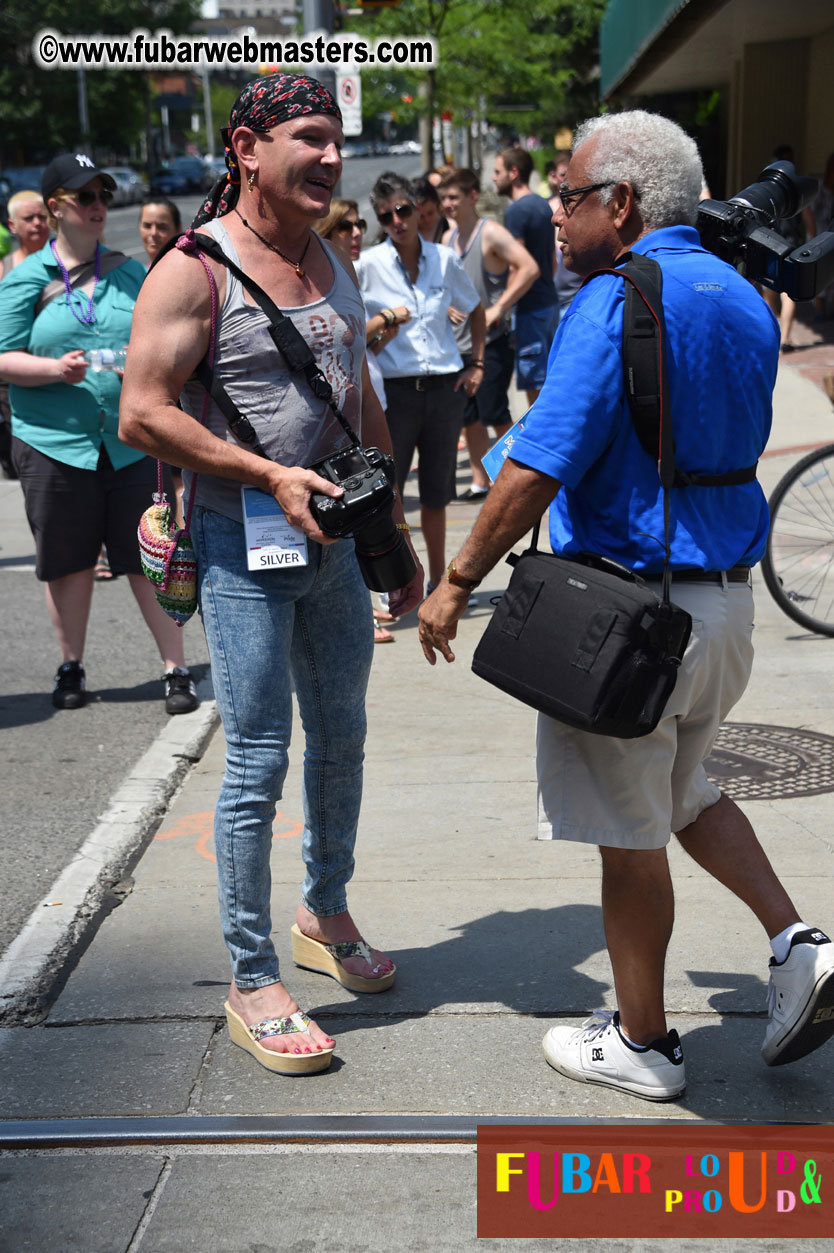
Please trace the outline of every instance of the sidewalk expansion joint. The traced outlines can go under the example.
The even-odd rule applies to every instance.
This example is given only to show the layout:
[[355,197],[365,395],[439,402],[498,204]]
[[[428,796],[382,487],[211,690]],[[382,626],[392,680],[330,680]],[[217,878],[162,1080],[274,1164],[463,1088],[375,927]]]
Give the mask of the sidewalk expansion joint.
[[[197,1145],[209,1148],[236,1145],[266,1146],[278,1144],[475,1144],[478,1126],[588,1126],[594,1123],[625,1125],[655,1123],[659,1125],[692,1124],[692,1117],[660,1118],[656,1113],[626,1117],[598,1116],[543,1116],[424,1114],[397,1115],[343,1114],[253,1116],[249,1115],[128,1117],[0,1121],[0,1152],[73,1148],[100,1148],[155,1147]],[[708,1126],[737,1125],[745,1120],[737,1118],[706,1120]],[[796,1125],[787,1119],[772,1121],[765,1125]],[[750,1125],[763,1125],[751,1118]]]
[[167,1158],[163,1163],[158,1178],[151,1192],[146,1206],[125,1253],[137,1253],[159,1203],[173,1169],[173,1163]]
[[[525,1012],[513,1009],[479,1012],[475,1006],[456,1008],[452,1011],[437,1010],[396,1010],[385,1012],[364,1007],[353,1011],[351,1005],[327,1010],[328,1020],[348,1020],[368,1023],[397,1021],[402,1022],[441,1018],[454,1019],[466,1016],[476,1017],[480,1020],[501,1019],[544,1021],[574,1021],[587,1018],[592,1010],[540,1010]],[[56,1022],[44,1021],[32,1024],[20,1023],[8,1025],[21,1026],[33,1025],[56,1031],[82,1028],[167,1025],[202,1023],[214,1024],[215,1033],[208,1047],[212,1045],[216,1036],[226,1024],[226,1016],[213,1014],[180,1014],[121,1017],[116,1018],[96,1017],[69,1019]],[[667,1018],[673,1022],[679,1018],[701,1017],[722,1020],[755,1021],[769,1018],[766,1010],[717,1011],[700,1008],[686,1008],[672,1012],[667,1010]]]

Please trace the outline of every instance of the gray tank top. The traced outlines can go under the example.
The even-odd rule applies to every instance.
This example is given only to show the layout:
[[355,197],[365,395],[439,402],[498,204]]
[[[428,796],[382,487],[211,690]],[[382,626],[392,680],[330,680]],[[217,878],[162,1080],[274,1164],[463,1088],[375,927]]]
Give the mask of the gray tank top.
[[[268,319],[260,307],[246,302],[240,281],[227,271],[225,297],[218,320],[215,372],[239,410],[248,418],[270,459],[287,466],[309,466],[349,440],[327,404],[316,399],[303,376],[290,372],[268,333]],[[325,244],[335,277],[327,296],[302,307],[283,308],[311,349],[318,364],[332,386],[335,400],[349,424],[361,439],[361,367],[365,349],[365,315],[363,301],[350,275]],[[195,503],[242,522],[240,482],[200,473],[197,482]],[[180,399],[184,410],[199,421],[206,392],[194,377],[187,382]],[[206,426],[217,437],[233,444],[237,442],[219,408],[210,400]],[[221,220],[216,219],[200,229],[214,236],[227,256],[238,265],[239,257]],[[183,472],[187,498],[193,476],[190,471]]]
[[[460,258],[464,269],[477,291],[481,302],[485,309],[491,307],[506,289],[509,273],[509,266],[502,274],[496,275],[489,272],[484,265],[481,241],[481,236],[485,219],[479,219],[478,225],[470,239],[466,252],[462,254],[457,251],[456,242],[459,232],[455,226],[449,240],[449,244]],[[454,327],[454,332],[459,351],[463,354],[471,352],[471,332],[468,318],[463,324]],[[490,344],[509,331],[509,323],[506,317],[501,319],[487,331],[486,342]]]

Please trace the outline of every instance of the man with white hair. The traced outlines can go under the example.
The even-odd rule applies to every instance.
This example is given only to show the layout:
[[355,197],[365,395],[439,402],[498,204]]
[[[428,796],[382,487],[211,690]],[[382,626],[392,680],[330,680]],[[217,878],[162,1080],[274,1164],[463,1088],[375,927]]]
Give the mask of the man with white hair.
[[50,232],[47,209],[39,192],[24,190],[14,194],[9,200],[7,207],[10,231],[15,238],[17,246],[3,260],[1,277],[5,278],[8,273],[27,257],[44,247]]
[[[752,909],[771,941],[769,1016],[762,1053],[769,1066],[792,1062],[822,1045],[834,1031],[834,946],[823,932],[802,922],[741,810],[708,779],[703,765],[722,721],[745,690],[752,662],[753,602],[749,570],[763,555],[769,523],[765,498],[756,480],[731,485],[698,485],[672,490],[671,568],[674,600],[693,616],[693,634],[659,727],[645,738],[620,740],[579,732],[540,714],[537,737],[540,834],[599,845],[602,864],[602,911],[619,1010],[599,1011],[581,1027],[554,1026],[542,1042],[548,1063],[569,1078],[618,1088],[650,1100],[671,1100],[685,1091],[683,1054],[677,1032],[667,1029],[663,991],[665,955],[672,930],[674,903],[666,849],[672,831],[690,856]],[[558,238],[566,264],[583,277],[624,260],[629,251],[656,259],[662,270],[668,376],[678,469],[703,476],[719,476],[756,462],[767,442],[779,348],[778,326],[752,287],[731,267],[703,249],[693,226],[703,174],[696,146],[675,123],[637,110],[593,119],[579,129],[557,212]],[[578,293],[553,342],[546,383],[470,534],[437,590],[420,610],[420,639],[427,660],[454,659],[450,644],[471,590],[549,506],[550,543],[557,554],[590,550],[627,564],[659,589],[663,558],[663,498],[656,462],[639,443],[623,388],[623,279],[609,274],[596,277]]]
[[[17,244],[2,260],[0,271],[0,281],[8,275],[18,264],[44,247],[50,232],[47,209],[39,192],[24,190],[13,195],[9,200],[7,206],[9,229]],[[4,382],[0,386],[0,468],[5,478],[15,480],[19,477],[11,459],[11,412],[8,396],[8,384]]]

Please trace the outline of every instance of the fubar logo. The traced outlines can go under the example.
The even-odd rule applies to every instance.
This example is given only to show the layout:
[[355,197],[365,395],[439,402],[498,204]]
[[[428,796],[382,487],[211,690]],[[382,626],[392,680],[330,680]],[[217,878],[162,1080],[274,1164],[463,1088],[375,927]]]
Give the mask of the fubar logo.
[[834,1202],[823,1189],[823,1179],[834,1179],[834,1126],[724,1126],[663,1124],[569,1127],[517,1124],[478,1126],[478,1238],[682,1237],[720,1239],[732,1237],[802,1239],[830,1237],[834,1231]]

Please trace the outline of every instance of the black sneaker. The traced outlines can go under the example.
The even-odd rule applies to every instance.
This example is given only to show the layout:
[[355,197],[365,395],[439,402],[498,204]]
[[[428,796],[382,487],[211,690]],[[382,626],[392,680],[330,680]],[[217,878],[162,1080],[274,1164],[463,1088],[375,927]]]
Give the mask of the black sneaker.
[[198,702],[194,682],[189,670],[176,667],[164,675],[166,712],[170,714],[182,714],[191,712],[197,708]]
[[52,702],[55,707],[61,709],[75,709],[84,706],[86,702],[85,679],[85,672],[82,664],[75,659],[62,664],[57,671],[55,678],[55,685],[52,696]]

